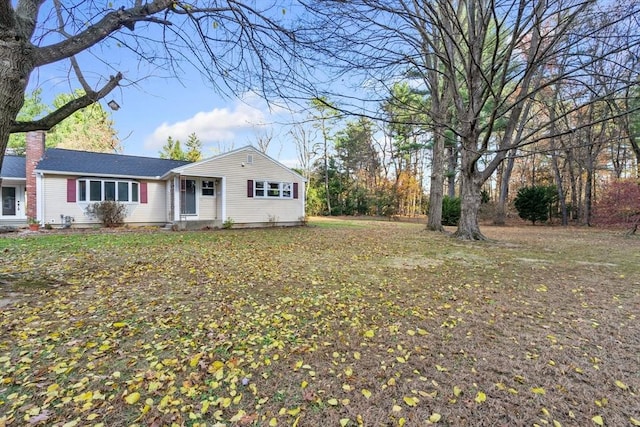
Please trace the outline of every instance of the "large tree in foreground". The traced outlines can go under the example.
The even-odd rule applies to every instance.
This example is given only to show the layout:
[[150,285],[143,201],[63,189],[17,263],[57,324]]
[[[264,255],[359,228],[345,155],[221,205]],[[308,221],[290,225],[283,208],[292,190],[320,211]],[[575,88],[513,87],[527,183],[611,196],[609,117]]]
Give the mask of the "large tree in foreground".
[[[126,76],[105,60],[102,69],[93,68],[84,74],[82,54],[95,50],[94,58],[102,59],[103,53],[119,47],[123,55],[129,54],[151,64],[156,73],[166,69],[168,74],[178,74],[181,64],[189,64],[198,68],[213,85],[228,93],[250,89],[263,93],[309,88],[308,82],[300,83],[303,70],[300,60],[303,34],[291,28],[295,23],[285,9],[271,1],[255,2],[206,0],[194,4],[173,0],[98,2],[79,0],[45,2],[41,0],[0,0],[0,133],[0,166],[4,155],[10,134],[35,130],[47,130],[75,112],[100,100],[117,87],[144,77],[139,75]],[[68,70],[61,75],[85,94],[70,100],[42,118],[31,121],[17,121],[16,117],[22,106],[30,77],[39,67],[68,62]]]

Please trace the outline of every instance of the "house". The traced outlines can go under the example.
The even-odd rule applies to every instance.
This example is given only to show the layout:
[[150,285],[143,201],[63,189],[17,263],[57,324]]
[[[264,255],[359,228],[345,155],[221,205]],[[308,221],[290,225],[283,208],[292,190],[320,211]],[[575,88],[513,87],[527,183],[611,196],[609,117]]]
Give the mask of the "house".
[[26,157],[6,155],[0,174],[2,181],[2,212],[0,226],[24,226],[31,217],[37,218],[41,225],[84,227],[99,225],[99,221],[86,213],[87,205],[106,200],[114,200],[126,205],[125,224],[135,226],[151,225],[160,226],[170,225],[182,229],[221,227],[226,222],[236,227],[257,227],[271,225],[291,226],[301,224],[305,216],[305,178],[250,145],[195,163],[173,160],[115,154],[87,152],[54,148],[44,149],[44,132],[27,133]]

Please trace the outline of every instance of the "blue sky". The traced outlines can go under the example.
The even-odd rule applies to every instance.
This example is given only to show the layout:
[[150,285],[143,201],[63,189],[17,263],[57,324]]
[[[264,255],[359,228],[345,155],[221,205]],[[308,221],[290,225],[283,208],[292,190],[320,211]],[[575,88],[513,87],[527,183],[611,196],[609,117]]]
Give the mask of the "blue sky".
[[[169,136],[184,142],[189,134],[195,133],[203,143],[203,154],[207,157],[249,144],[257,145],[257,138],[272,134],[273,138],[267,154],[291,167],[297,164],[295,146],[288,134],[293,117],[291,111],[271,105],[254,93],[249,92],[233,96],[223,96],[206,83],[196,70],[191,70],[189,74],[173,79],[148,76],[134,85],[117,88],[100,103],[110,113],[124,150],[124,154],[156,157]],[[44,89],[43,101],[50,104],[54,96],[61,92],[71,92],[72,88],[64,76],[64,64],[57,64],[40,70],[31,77],[29,91],[39,86]],[[120,109],[114,112],[105,104],[113,99],[120,105]],[[125,66],[135,66],[135,59],[129,64],[121,63]],[[85,59],[84,64],[96,65]],[[124,69],[125,78],[130,77]]]

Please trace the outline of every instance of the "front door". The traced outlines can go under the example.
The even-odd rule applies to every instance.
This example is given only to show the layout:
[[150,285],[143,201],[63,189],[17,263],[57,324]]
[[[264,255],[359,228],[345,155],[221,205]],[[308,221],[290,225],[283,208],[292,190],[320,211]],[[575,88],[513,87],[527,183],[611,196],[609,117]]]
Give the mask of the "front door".
[[196,215],[197,211],[196,192],[196,181],[192,179],[186,179],[182,178],[181,181],[181,215]]
[[2,187],[2,216],[16,216],[16,187]]

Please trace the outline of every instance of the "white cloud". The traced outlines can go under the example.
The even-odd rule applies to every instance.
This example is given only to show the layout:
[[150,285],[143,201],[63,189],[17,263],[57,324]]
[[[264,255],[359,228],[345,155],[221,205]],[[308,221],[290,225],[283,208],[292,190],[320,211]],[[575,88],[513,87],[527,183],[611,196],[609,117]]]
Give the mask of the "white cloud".
[[170,136],[175,139],[185,142],[191,133],[195,133],[204,144],[215,142],[232,142],[238,138],[238,134],[249,131],[266,123],[266,113],[260,109],[247,104],[239,102],[231,108],[216,108],[207,112],[199,112],[187,119],[173,123],[163,123],[155,129],[153,133],[145,139],[144,148],[151,150],[160,150]]

